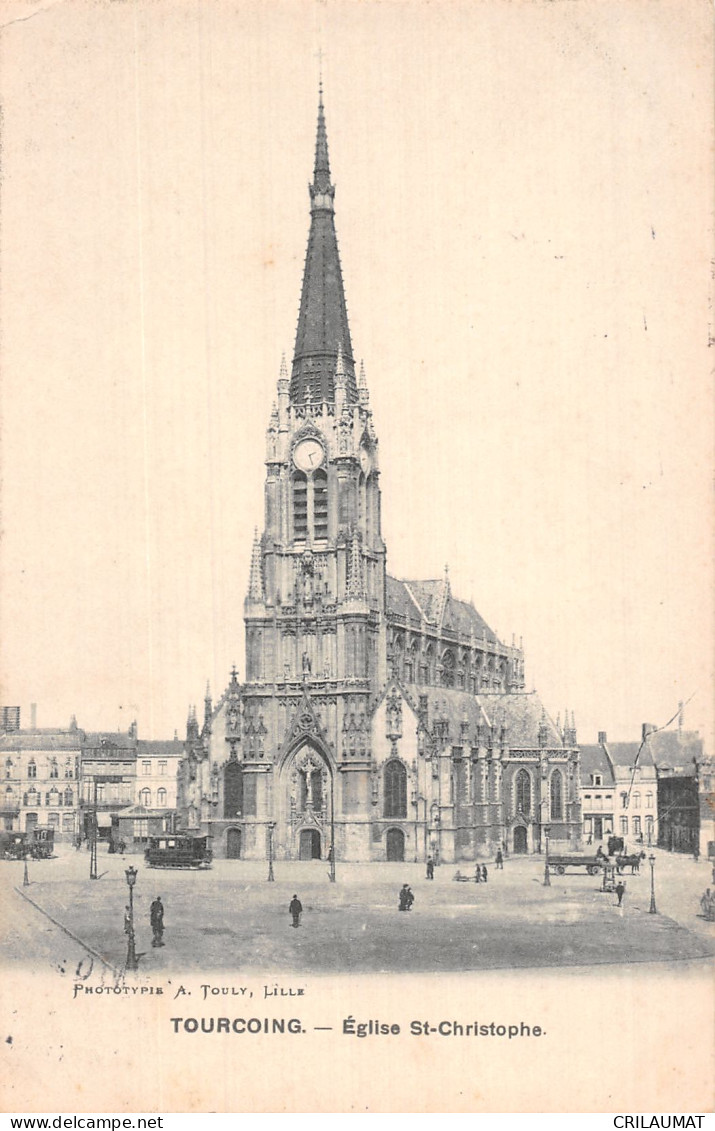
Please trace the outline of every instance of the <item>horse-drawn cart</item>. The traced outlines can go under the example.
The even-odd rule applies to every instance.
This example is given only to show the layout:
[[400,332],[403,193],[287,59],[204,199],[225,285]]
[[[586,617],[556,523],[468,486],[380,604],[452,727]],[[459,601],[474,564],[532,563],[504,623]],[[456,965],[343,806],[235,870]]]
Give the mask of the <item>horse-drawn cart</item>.
[[554,872],[559,875],[565,874],[567,870],[576,870],[585,869],[588,875],[597,875],[605,862],[601,857],[595,856],[563,855],[549,855],[548,863],[550,872]]

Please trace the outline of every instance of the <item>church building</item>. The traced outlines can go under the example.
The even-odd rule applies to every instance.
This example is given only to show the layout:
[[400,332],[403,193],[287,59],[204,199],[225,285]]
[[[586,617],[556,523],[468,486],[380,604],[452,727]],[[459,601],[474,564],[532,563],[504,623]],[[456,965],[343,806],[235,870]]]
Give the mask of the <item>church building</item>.
[[321,90],[310,206],[311,217],[294,353],[290,368],[282,362],[266,437],[264,525],[253,546],[245,608],[246,673],[242,682],[234,668],[225,692],[214,706],[207,688],[202,725],[191,708],[180,787],[183,827],[212,835],[214,854],[231,858],[354,861],[465,861],[492,856],[500,846],[517,853],[542,851],[545,841],[577,848],[580,836],[579,757],[573,720],[562,728],[549,718],[535,693],[526,691],[522,648],[501,642],[472,605],[453,596],[448,575],[436,580],[399,580],[388,575],[381,517],[380,455],[364,367],[356,365],[348,321],[334,219],[334,198]]

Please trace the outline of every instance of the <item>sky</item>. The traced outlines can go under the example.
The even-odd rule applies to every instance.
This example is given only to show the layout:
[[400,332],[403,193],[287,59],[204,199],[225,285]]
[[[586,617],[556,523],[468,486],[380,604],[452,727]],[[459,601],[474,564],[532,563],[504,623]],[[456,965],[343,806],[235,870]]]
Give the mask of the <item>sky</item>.
[[580,741],[638,738],[643,721],[663,726],[686,700],[686,725],[713,741],[713,413],[709,358],[712,201],[711,19],[706,5],[672,0],[558,3],[514,0],[266,2],[114,0],[36,4],[13,0],[0,13],[0,77],[5,157],[0,185],[2,510],[0,703],[38,706],[38,724],[124,730],[136,716],[143,737],[170,737],[184,728],[188,705],[224,690],[232,662],[243,670],[243,611],[254,526],[262,527],[265,435],[283,350],[291,358],[307,236],[320,52],[339,241],[354,351],[365,363],[381,456],[382,517],[390,573],[407,578],[440,577],[447,562],[454,594],[472,601],[502,639],[523,638],[527,679],[552,713],[574,710]]

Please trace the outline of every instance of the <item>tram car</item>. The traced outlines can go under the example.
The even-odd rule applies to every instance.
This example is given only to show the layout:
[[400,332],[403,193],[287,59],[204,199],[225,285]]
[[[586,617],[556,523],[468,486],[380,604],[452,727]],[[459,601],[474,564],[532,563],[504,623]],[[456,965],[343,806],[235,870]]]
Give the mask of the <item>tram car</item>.
[[6,860],[22,860],[26,854],[27,834],[23,832],[13,832],[4,830],[0,832],[0,856]]
[[29,854],[35,859],[50,859],[54,854],[54,839],[55,833],[54,829],[37,826],[32,831],[32,836],[28,836],[29,842]]
[[54,829],[35,826],[30,832],[13,831],[0,831],[0,857],[9,860],[19,860],[27,857],[35,859],[50,859],[54,854]]
[[148,867],[161,868],[182,868],[203,869],[211,867],[213,855],[210,843],[211,836],[196,836],[185,834],[151,836],[145,854],[145,861]]

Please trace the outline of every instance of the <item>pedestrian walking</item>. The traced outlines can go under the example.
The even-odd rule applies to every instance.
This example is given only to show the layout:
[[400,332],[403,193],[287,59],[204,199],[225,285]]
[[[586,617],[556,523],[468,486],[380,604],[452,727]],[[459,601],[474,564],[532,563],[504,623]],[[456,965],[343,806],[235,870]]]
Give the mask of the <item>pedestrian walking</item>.
[[414,901],[414,896],[408,884],[403,884],[399,894],[399,900],[398,909],[401,911],[409,911]]
[[496,853],[495,864],[497,870],[503,870],[503,862],[504,862],[502,850],[503,849],[499,848]]
[[82,839],[81,835],[77,835],[75,843],[75,848],[77,851],[81,850],[82,843]]
[[125,852],[126,848],[126,843],[122,838],[118,844],[118,849],[119,853],[123,856]]
[[482,882],[487,884],[488,880],[487,866],[484,863],[481,868],[481,874]]
[[303,910],[302,905],[296,894],[294,894],[289,907],[289,912],[292,917],[292,926],[297,929],[300,925],[300,917]]
[[475,870],[475,882],[480,884],[481,880],[481,868],[480,864],[477,864]]
[[161,947],[165,945],[163,941],[164,925],[164,908],[160,896],[157,896],[150,906],[150,922],[153,934],[152,947]]
[[617,896],[618,901],[617,906],[620,907],[622,906],[622,902],[625,891],[625,884],[620,880],[615,887],[615,892]]
[[429,881],[434,879],[434,863],[433,858],[429,856],[426,863],[426,877]]

